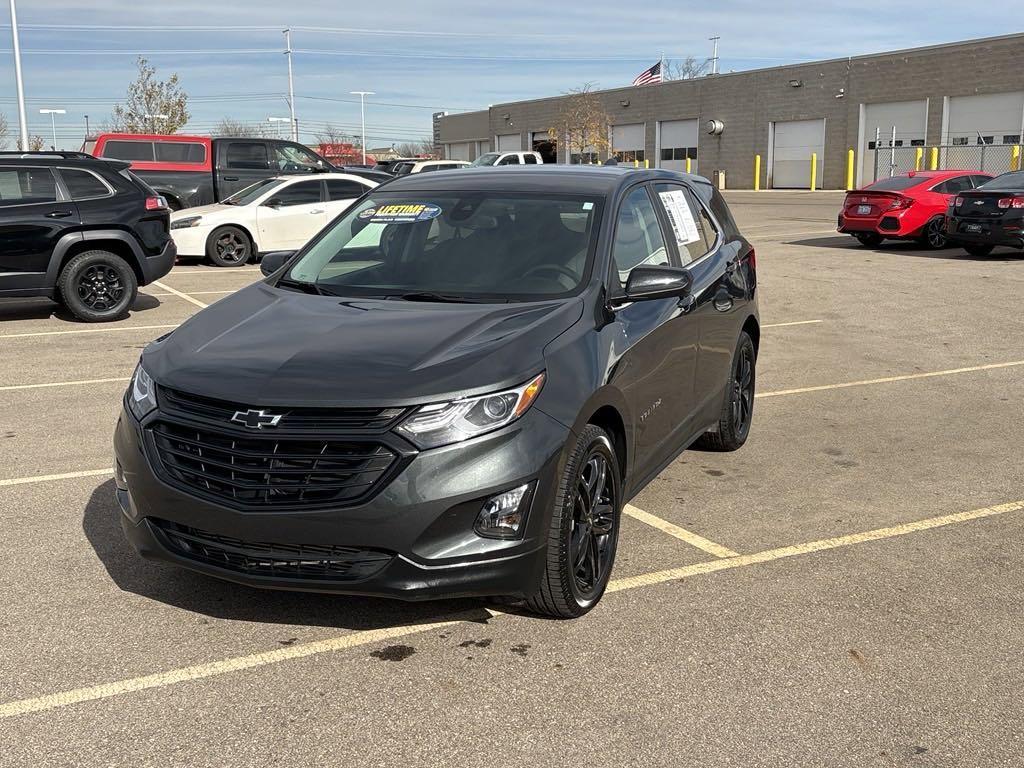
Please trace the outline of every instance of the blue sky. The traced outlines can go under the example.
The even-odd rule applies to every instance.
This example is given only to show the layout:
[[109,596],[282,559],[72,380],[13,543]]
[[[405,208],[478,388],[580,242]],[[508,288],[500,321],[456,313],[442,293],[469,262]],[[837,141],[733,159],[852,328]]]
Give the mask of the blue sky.
[[[664,52],[668,58],[710,57],[709,36],[720,35],[721,71],[740,70],[1012,33],[1004,13],[966,14],[959,2],[904,0],[895,13],[891,3],[839,0],[833,2],[720,0],[703,2],[650,0],[644,3],[514,0],[514,12],[496,12],[497,2],[398,0],[375,4],[314,0],[221,0],[173,0],[167,3],[141,3],[122,0],[17,0],[30,130],[50,140],[50,120],[37,112],[40,107],[65,108],[69,114],[58,118],[58,146],[79,147],[86,113],[94,125],[105,120],[135,74],[134,55],[144,53],[164,76],[176,71],[191,97],[192,130],[206,133],[224,115],[246,122],[265,122],[268,116],[287,116],[287,77],[281,29],[292,25],[297,113],[304,140],[312,141],[311,131],[329,121],[352,130],[359,122],[358,98],[347,95],[353,90],[372,90],[367,112],[368,144],[379,145],[429,135],[431,111],[479,109],[493,103],[557,94],[589,80],[601,87],[623,86]],[[17,117],[7,2],[0,7],[0,106],[15,134]]]

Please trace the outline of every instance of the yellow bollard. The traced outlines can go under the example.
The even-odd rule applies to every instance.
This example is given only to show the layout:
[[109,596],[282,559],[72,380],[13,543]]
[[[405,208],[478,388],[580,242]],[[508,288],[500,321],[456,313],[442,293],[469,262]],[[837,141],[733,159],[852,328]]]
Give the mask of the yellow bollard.
[[933,146],[930,150],[930,154],[929,169],[934,171],[938,169],[938,146]]
[[691,158],[687,157],[686,159],[685,170],[686,168],[686,173],[691,173]]
[[811,166],[810,187],[810,191],[816,191],[817,160],[817,153],[811,153]]
[[755,154],[754,163],[754,191],[760,191],[761,162],[761,154]]
[[915,154],[915,171],[920,171],[922,163],[924,150],[923,147],[917,147]]
[[1012,147],[1011,154],[1010,170],[1015,171],[1020,170],[1021,148],[1019,144]]
[[645,169],[649,169],[649,161],[650,160],[646,159],[644,161],[644,167]]
[[848,150],[846,174],[846,186],[847,190],[852,190],[854,186],[855,156],[855,152],[852,148]]
[[638,160],[634,159],[633,163],[634,167],[634,168],[638,168],[639,166]]

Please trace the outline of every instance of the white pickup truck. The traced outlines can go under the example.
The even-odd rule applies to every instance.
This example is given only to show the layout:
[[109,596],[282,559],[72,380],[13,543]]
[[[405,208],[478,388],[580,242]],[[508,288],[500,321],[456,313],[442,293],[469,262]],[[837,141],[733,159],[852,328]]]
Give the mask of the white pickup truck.
[[482,155],[470,164],[473,166],[493,166],[516,165],[544,164],[542,157],[539,152],[531,151],[516,151],[514,152],[489,152]]

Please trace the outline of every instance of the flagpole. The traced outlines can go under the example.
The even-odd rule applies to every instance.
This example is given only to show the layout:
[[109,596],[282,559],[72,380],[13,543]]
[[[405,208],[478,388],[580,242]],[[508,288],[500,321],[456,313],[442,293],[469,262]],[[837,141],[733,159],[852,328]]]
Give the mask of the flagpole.
[[659,71],[661,78],[660,83],[664,83],[666,80],[664,51],[662,51],[660,57]]

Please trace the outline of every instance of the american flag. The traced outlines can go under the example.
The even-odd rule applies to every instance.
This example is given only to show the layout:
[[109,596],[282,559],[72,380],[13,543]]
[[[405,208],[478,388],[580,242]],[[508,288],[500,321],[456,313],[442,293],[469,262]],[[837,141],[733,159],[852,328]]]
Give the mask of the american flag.
[[662,64],[660,60],[658,63],[645,70],[636,77],[632,83],[633,86],[640,86],[657,83],[661,83],[663,79],[662,74]]

